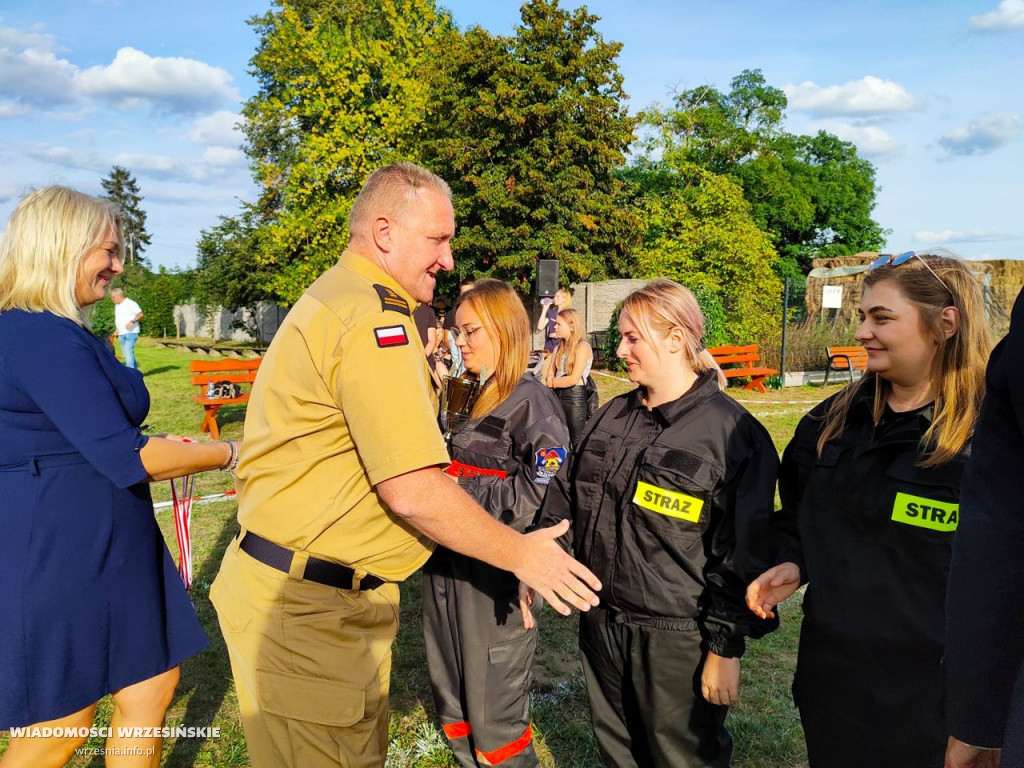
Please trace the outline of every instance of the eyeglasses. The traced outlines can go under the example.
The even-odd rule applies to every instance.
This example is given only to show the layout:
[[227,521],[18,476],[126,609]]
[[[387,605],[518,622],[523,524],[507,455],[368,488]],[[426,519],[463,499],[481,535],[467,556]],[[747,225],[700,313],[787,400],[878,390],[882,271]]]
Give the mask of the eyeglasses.
[[460,336],[464,336],[467,342],[470,342],[475,333],[486,326],[481,324],[474,327],[468,327],[464,328],[454,327],[452,329],[453,333],[453,337],[456,342],[459,340]]
[[914,251],[908,251],[900,254],[883,254],[877,259],[869,265],[868,270],[870,272],[887,265],[897,267],[907,262],[916,257],[951,295],[954,294],[948,286],[928,264],[926,260]]

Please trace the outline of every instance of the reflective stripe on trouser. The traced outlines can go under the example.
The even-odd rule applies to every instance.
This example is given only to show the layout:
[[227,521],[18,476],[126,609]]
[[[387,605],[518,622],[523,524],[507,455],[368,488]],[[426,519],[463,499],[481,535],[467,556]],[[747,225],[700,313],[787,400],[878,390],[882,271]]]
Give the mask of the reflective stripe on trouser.
[[529,692],[531,671],[536,644],[536,630],[524,630],[518,609],[516,577],[478,561],[438,548],[425,568],[423,582],[423,621],[426,652],[436,710],[460,766],[464,768],[500,764],[509,768],[538,766],[529,719]]
[[607,610],[596,608],[580,615],[580,644],[595,735],[605,763],[611,768],[700,768],[707,766],[726,768],[730,764],[732,741],[724,725],[728,707],[709,704],[698,691],[702,665],[701,637],[694,621],[691,628],[663,629],[628,622]]
[[[398,587],[392,583],[364,592],[346,591],[294,578],[259,562],[239,550],[237,538],[229,547],[210,593],[229,652],[251,764],[255,768],[337,768],[377,768],[385,763],[387,750],[388,696],[392,645],[398,625]],[[297,557],[293,573],[301,573],[302,559]]]

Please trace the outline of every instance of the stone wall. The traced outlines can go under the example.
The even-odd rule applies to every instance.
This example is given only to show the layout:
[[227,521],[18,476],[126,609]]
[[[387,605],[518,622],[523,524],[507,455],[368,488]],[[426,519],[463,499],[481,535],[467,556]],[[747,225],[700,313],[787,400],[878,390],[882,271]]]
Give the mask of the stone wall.
[[[269,344],[284,318],[288,310],[272,302],[259,302],[254,313],[247,309],[234,312],[219,307],[206,314],[195,304],[174,306],[174,317],[177,336],[181,337],[202,338],[258,343],[264,345]],[[245,328],[233,327],[236,322],[244,323]],[[250,333],[248,329],[252,329],[256,333]]]

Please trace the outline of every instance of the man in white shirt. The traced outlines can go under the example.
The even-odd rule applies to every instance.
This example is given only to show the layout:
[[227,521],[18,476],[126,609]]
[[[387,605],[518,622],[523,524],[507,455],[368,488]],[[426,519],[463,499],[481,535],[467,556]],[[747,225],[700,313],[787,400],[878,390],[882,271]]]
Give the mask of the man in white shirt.
[[111,291],[111,298],[115,305],[115,323],[125,365],[130,368],[138,369],[136,362],[134,350],[139,334],[139,322],[145,315],[138,304],[129,298],[125,297],[122,289],[114,287]]

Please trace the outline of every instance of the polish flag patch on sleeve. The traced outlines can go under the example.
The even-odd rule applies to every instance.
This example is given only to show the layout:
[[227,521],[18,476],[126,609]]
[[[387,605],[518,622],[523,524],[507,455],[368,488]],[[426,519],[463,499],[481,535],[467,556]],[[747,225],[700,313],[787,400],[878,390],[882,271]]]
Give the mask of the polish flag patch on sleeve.
[[381,327],[375,328],[374,331],[378,347],[389,347],[407,345],[409,341],[404,325],[394,325],[396,326]]

